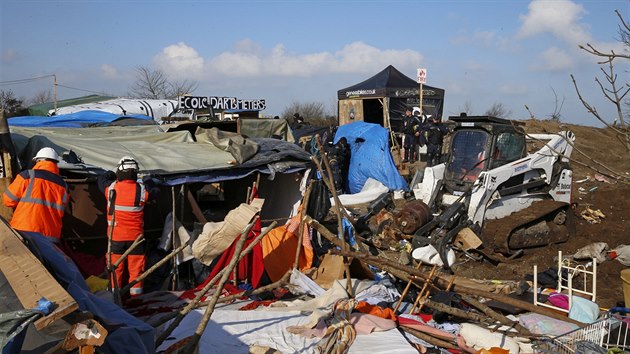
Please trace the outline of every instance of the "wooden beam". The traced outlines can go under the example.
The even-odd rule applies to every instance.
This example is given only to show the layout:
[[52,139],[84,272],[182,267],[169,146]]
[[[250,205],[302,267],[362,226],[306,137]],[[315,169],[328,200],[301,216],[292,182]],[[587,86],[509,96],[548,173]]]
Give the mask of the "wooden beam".
[[36,329],[41,330],[53,322],[78,309],[78,304],[48,271],[40,261],[33,254],[23,242],[21,236],[7,224],[4,219],[0,219],[0,268],[22,305],[26,309],[36,308],[39,300],[43,297],[57,305],[55,310],[34,322]]

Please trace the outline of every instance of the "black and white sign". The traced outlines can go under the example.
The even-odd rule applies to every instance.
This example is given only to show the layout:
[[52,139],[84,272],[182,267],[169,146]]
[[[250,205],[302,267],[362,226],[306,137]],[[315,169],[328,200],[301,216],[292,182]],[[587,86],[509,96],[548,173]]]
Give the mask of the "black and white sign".
[[256,110],[260,111],[266,109],[266,103],[265,99],[239,99],[235,97],[199,96],[180,96],[178,99],[180,108],[187,109],[206,109],[211,108],[217,110]]

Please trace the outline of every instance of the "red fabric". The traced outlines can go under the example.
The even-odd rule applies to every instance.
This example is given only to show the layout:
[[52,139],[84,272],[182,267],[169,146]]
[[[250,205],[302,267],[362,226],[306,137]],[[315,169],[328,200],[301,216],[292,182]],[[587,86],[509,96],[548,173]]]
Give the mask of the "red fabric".
[[[264,265],[263,263],[262,248],[259,242],[248,255],[239,262],[237,274],[239,280],[247,280],[251,283],[253,288],[257,288],[264,271]],[[237,243],[240,238],[239,235],[233,242],[228,249],[225,250],[217,262],[206,280],[194,290],[201,290],[218,272],[227,267],[233,255]],[[243,249],[245,249],[261,232],[262,227],[259,219],[257,219],[256,223],[248,235]],[[233,278],[233,274],[231,272],[229,280]]]
[[253,310],[261,306],[267,307],[271,304],[275,302],[277,300],[262,300],[258,301],[253,301],[250,303],[239,308],[239,311],[246,311]]
[[101,274],[106,268],[106,259],[105,255],[100,256],[96,256],[89,254],[81,252],[75,250],[62,239],[62,242],[60,242],[59,247],[66,255],[72,259],[77,266],[84,278],[87,278],[91,275],[97,276]]

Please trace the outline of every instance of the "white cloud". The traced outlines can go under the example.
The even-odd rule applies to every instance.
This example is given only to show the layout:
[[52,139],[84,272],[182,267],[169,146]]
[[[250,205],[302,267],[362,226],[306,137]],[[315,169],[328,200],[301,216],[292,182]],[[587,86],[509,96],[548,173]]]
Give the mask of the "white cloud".
[[152,59],[156,67],[176,77],[185,78],[193,77],[202,71],[204,64],[204,60],[195,49],[182,42],[166,47]]
[[417,67],[424,57],[418,52],[411,50],[404,50],[380,49],[361,42],[354,42],[344,46],[341,50],[334,52],[321,52],[302,54],[290,53],[281,42],[268,51],[248,39],[236,43],[231,51],[221,53],[211,58],[199,59],[205,63],[203,72],[210,77],[218,75],[226,77],[248,78],[265,77],[289,77],[293,76],[308,77],[319,75],[343,73],[367,73],[382,69],[390,64],[402,67]]
[[109,64],[102,64],[100,68],[100,71],[103,76],[104,77],[108,79],[117,79],[121,77],[121,76],[117,69],[113,66]]
[[2,51],[2,56],[1,54],[2,62],[5,63],[9,63],[14,61],[18,59],[17,51],[13,48],[7,48]]
[[564,50],[557,47],[550,47],[538,56],[538,61],[534,63],[530,66],[530,70],[535,71],[565,71],[570,68],[574,65],[573,57]]
[[591,36],[586,25],[579,22],[582,17],[586,12],[583,6],[570,0],[534,0],[528,5],[529,11],[526,15],[520,15],[522,25],[517,32],[517,38],[527,38],[546,33],[550,33],[555,37],[571,45],[586,43],[591,40]]

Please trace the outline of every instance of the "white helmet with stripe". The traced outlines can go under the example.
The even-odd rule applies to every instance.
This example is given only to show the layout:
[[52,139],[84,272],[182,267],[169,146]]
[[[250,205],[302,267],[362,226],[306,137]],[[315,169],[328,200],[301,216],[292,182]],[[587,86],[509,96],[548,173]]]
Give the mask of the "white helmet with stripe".
[[139,170],[139,166],[136,160],[132,157],[128,156],[124,156],[119,161],[117,169],[120,171],[134,170],[137,171]]

